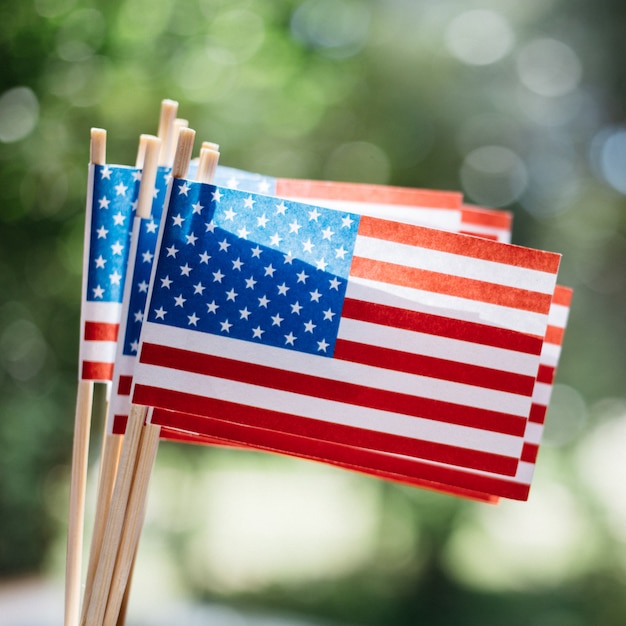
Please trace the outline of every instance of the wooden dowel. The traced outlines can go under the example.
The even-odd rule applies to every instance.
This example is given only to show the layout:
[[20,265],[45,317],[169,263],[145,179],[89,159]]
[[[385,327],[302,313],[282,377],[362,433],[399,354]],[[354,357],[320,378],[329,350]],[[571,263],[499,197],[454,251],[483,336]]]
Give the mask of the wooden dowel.
[[104,165],[106,162],[106,136],[107,134],[105,129],[97,128],[92,128],[90,134],[90,163],[100,165]]
[[172,176],[175,178],[185,178],[187,174],[191,157],[193,150],[193,145],[195,138],[195,130],[188,128],[181,128],[179,136],[172,169]]
[[196,176],[196,180],[203,183],[209,183],[213,181],[219,158],[219,152],[212,148],[204,147],[204,143],[201,149]]
[[158,137],[152,136],[145,136],[145,156],[143,166],[141,182],[139,190],[136,215],[142,218],[149,218],[151,214],[157,173],[158,163],[162,142]]
[[160,117],[159,122],[157,135],[161,140],[161,149],[159,157],[159,165],[169,165],[167,159],[169,147],[168,144],[173,142],[172,135],[173,130],[178,108],[178,102],[168,99],[164,99],[161,103]]
[[172,133],[171,137],[171,141],[168,141],[168,145],[166,161],[164,165],[171,167],[173,163],[177,147],[181,129],[189,126],[188,120],[180,118],[176,118],[174,121]]

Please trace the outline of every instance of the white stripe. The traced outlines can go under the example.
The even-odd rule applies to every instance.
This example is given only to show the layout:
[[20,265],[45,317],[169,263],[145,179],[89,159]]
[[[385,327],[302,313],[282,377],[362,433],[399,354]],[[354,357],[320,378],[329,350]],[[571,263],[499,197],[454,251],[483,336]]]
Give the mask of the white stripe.
[[450,318],[478,323],[544,337],[547,325],[547,315],[458,297],[383,283],[361,278],[350,277],[347,288],[346,297]]
[[122,307],[122,303],[112,302],[94,302],[91,301],[83,303],[83,319],[88,321],[110,323],[119,323],[121,319]]
[[552,386],[553,385],[539,382],[535,382],[535,386],[533,391],[532,400],[534,404],[537,404],[548,407],[552,391]]
[[541,364],[550,366],[556,368],[558,364],[561,352],[561,345],[544,342],[542,345],[542,349],[540,359]]
[[343,317],[340,322],[338,337],[342,339],[438,358],[535,377],[537,372],[538,356],[502,348],[455,339],[354,320]]
[[[202,390],[204,396],[215,399],[241,403],[260,408],[327,422],[449,445],[467,449],[506,455],[515,458],[520,457],[523,438],[424,419],[332,401],[309,397],[304,402],[300,395],[268,388],[154,366],[139,363],[134,382],[174,391],[198,395],[198,390]],[[292,434],[298,434],[298,422],[294,420]],[[219,418],[228,420],[228,416],[215,415]]]
[[324,198],[296,197],[291,197],[286,199],[344,212],[349,212],[407,224],[411,224],[456,232],[461,231],[461,211],[457,209],[444,209],[415,206],[341,200],[333,200]]
[[511,233],[508,229],[504,228],[493,227],[464,222],[462,221],[460,230],[466,233],[480,237],[495,236],[500,243],[511,244]]
[[555,274],[526,268],[499,262],[491,261],[453,253],[423,248],[418,245],[408,245],[372,237],[358,236],[355,243],[354,256],[421,269],[474,280],[478,280],[503,286],[516,287],[551,295],[554,290]]
[[273,368],[287,372],[303,373],[308,376],[362,386],[367,381],[366,387],[378,390],[457,404],[480,409],[502,412],[527,418],[531,405],[531,398],[527,396],[401,372],[318,356],[216,335],[183,329],[148,324],[143,340],[173,347],[178,347],[213,356]]
[[80,352],[79,357],[81,361],[87,361],[113,363],[115,359],[116,347],[117,346],[116,342],[110,341],[82,341],[80,347]]
[[524,438],[526,442],[538,445],[540,444],[544,428],[543,424],[539,424],[535,422],[528,421],[526,427]]
[[555,326],[562,329],[566,327],[568,319],[569,311],[569,307],[567,306],[551,303],[549,314],[549,325]]

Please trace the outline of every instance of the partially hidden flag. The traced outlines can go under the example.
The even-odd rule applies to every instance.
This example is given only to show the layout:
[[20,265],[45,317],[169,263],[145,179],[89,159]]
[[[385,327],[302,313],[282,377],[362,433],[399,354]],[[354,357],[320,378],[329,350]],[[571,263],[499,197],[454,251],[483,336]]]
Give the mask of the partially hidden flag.
[[[135,372],[133,402],[184,413],[267,430],[279,449],[281,436],[296,435],[315,440],[316,445],[348,445],[370,454],[399,455],[512,476],[517,471],[560,255],[432,229],[178,180],[173,191],[141,338],[139,363]],[[214,437],[198,424],[191,430]]]
[[131,229],[141,173],[140,169],[116,165],[91,165],[89,170],[85,230],[81,311],[81,330],[79,358],[79,380],[111,381],[120,321]]

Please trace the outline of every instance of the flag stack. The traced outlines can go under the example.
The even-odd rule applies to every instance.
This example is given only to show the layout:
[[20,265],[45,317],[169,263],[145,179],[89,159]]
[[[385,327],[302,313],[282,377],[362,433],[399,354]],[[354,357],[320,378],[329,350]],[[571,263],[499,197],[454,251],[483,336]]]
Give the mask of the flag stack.
[[[464,205],[461,193],[348,183],[279,179],[215,165],[218,155],[215,144],[203,144],[199,162],[190,162],[194,132],[174,123],[170,101],[164,101],[170,108],[159,145],[178,145],[174,162],[133,168],[92,163],[88,189],[80,377],[113,383],[106,436],[125,437],[114,487],[102,488],[106,525],[101,545],[94,546],[80,624],[116,624],[141,528],[145,491],[137,477],[144,453],[147,477],[156,449],[146,454],[147,431],[155,444],[161,438],[201,444],[242,446],[319,461],[386,479],[488,502],[502,498],[527,499],[569,309],[571,290],[556,284],[560,255],[511,245],[511,213]],[[135,217],[142,193],[151,199],[151,210]]]

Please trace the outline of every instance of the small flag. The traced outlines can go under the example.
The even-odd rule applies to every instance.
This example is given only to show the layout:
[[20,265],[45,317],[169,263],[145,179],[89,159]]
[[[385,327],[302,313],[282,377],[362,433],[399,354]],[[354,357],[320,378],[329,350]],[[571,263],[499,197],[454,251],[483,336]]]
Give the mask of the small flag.
[[79,376],[80,380],[110,381],[112,376],[120,318],[133,215],[141,175],[141,171],[135,168],[115,165],[90,165],[85,230],[81,316],[81,331],[79,361]]
[[282,434],[298,434],[318,440],[510,475],[517,470],[560,255],[247,193],[177,180],[173,191],[142,336],[133,396],[134,403],[248,424]]

